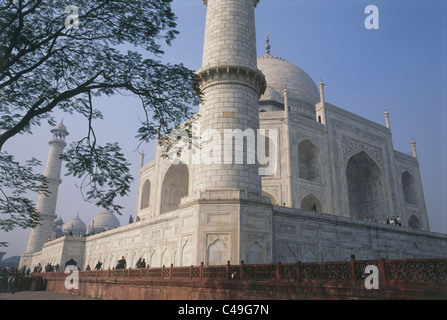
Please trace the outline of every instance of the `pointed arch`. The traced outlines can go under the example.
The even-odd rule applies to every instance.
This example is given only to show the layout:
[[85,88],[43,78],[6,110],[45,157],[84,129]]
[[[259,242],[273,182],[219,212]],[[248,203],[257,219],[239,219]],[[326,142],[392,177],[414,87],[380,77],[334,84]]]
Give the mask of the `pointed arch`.
[[316,262],[318,261],[317,256],[314,251],[310,248],[308,248],[304,253],[302,258],[302,262]]
[[190,266],[192,263],[192,246],[189,239],[185,241],[181,249],[181,265],[184,266]]
[[164,248],[166,249],[162,250],[161,258],[161,262],[162,266],[169,267],[171,264],[171,250],[168,248]]
[[180,202],[181,198],[187,196],[189,191],[189,174],[188,167],[183,163],[181,164],[171,165],[166,174],[163,181],[162,192],[161,205],[160,212],[161,214],[175,210],[179,207]]
[[247,252],[247,261],[245,261],[249,264],[260,264],[264,263],[264,251],[262,247],[258,241],[255,241],[248,247]]
[[161,265],[161,258],[158,247],[157,249],[152,249],[150,253],[149,254],[149,265],[147,266],[154,267],[160,267]]
[[303,199],[301,203],[301,210],[306,211],[323,212],[323,208],[321,202],[315,195],[311,194],[310,194],[303,198]]
[[333,261],[337,261],[335,252],[333,252],[337,250],[334,248],[325,248],[323,251],[323,257],[322,261],[324,262]]
[[277,199],[273,195],[268,192],[264,191],[262,191],[261,195],[264,197],[268,197],[270,200],[271,204],[276,205],[278,205],[278,203]]
[[419,219],[414,215],[412,215],[409,220],[409,227],[412,229],[418,230],[421,229],[421,223]]
[[377,164],[372,160],[366,152],[361,151],[350,158],[347,164],[346,169],[347,184],[349,203],[350,216],[361,219],[384,220],[388,217],[387,208],[385,201],[385,196],[383,180],[381,171]]
[[418,205],[419,201],[418,202],[416,183],[414,178],[412,174],[411,174],[407,171],[405,171],[402,175],[401,177],[403,192],[405,204],[406,203],[414,205]]
[[310,181],[320,182],[320,174],[319,161],[318,150],[316,146],[309,140],[304,140],[299,144],[298,149],[299,174],[299,178]]
[[140,211],[149,207],[150,199],[150,195],[151,185],[149,180],[148,179],[144,182],[143,187],[141,192],[140,203]]
[[208,248],[208,265],[223,265],[227,263],[228,251],[226,244],[219,239],[218,239],[212,243]]

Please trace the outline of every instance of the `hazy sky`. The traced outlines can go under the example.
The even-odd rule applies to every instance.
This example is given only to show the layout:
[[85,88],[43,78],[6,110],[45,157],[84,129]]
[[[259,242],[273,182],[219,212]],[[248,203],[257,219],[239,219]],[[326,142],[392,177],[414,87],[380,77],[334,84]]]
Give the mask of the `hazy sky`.
[[[447,1],[437,0],[414,1],[410,0],[344,0],[261,0],[256,10],[258,56],[264,56],[266,34],[270,33],[271,54],[283,58],[305,70],[317,84],[321,77],[325,83],[325,98],[330,103],[380,124],[384,124],[384,110],[389,109],[394,149],[407,153],[411,152],[410,142],[413,137],[416,142],[430,226],[433,231],[447,233],[447,32]],[[95,105],[104,112],[104,119],[95,122],[97,136],[104,142],[119,142],[132,165],[131,171],[135,178],[131,194],[119,202],[126,207],[125,214],[119,218],[121,224],[127,223],[130,214],[135,217],[140,156],[137,150],[138,142],[134,137],[142,114],[138,99],[117,96],[110,99],[100,99]],[[206,8],[200,0],[174,0],[173,8],[178,18],[179,35],[171,47],[167,48],[163,60],[172,63],[182,63],[196,71],[201,65]],[[62,176],[56,213],[66,222],[75,217],[78,211],[80,217],[87,225],[102,209],[84,202],[74,179]],[[34,128],[34,135],[17,136],[5,145],[5,151],[16,155],[17,159],[24,160],[33,156],[46,163],[51,135],[49,126]],[[0,249],[6,252],[5,258],[25,252],[30,230],[17,230],[9,233],[0,232],[0,241],[10,241],[9,247]],[[81,117],[55,112],[57,118],[63,119],[70,133],[66,142],[76,141],[87,133],[87,123]],[[368,15],[364,13],[366,5],[375,5],[379,10],[379,30],[366,30],[364,23]],[[154,147],[154,143],[139,148],[146,153],[145,164],[153,159]],[[76,5],[76,0],[72,0],[70,4]]]

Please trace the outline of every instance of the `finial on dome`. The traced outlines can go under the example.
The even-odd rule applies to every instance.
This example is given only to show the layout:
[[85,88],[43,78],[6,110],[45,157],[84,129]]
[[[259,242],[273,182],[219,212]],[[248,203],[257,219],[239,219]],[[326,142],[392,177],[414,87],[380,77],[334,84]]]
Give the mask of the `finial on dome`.
[[270,55],[270,51],[271,47],[269,43],[270,42],[269,38],[269,34],[267,32],[266,43],[267,43],[265,49],[266,47],[266,55]]

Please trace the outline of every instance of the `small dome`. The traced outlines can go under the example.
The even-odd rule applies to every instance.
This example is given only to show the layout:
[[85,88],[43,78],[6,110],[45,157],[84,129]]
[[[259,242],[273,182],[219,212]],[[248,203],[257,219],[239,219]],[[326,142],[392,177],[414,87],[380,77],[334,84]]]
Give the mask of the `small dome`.
[[69,134],[66,127],[63,123],[64,122],[59,122],[61,123],[56,124],[50,132],[54,133],[56,131],[60,131],[64,133],[65,135],[69,135]]
[[59,216],[54,220],[52,230],[55,231],[61,231],[62,229],[62,227],[64,223],[61,217]]
[[106,210],[97,215],[92,221],[89,226],[89,233],[96,233],[104,231],[108,229],[112,229],[120,226],[120,222],[119,221],[115,216],[115,215],[106,209]]
[[[288,62],[283,59],[268,54],[258,59],[258,68],[265,76],[267,82],[267,86],[281,95],[281,100],[277,102],[283,102],[283,91],[287,88],[289,98],[301,100],[314,105],[320,101],[319,91],[316,84],[308,74],[298,67]],[[271,100],[271,98],[277,99],[277,96],[270,95],[268,89],[265,94],[259,100]]]
[[63,229],[63,230],[67,235],[68,233],[75,234],[85,234],[87,230],[86,224],[79,218],[79,216],[78,214],[75,218],[66,223]]

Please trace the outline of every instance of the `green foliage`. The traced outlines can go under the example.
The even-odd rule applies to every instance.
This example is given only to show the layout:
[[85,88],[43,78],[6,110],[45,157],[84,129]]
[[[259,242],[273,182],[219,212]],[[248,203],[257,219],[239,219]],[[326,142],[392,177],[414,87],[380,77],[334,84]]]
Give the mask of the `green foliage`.
[[[163,54],[162,45],[171,43],[177,34],[175,16],[171,9],[171,0],[77,0],[69,2],[52,0],[2,0],[0,4],[0,152],[5,142],[18,134],[31,133],[34,126],[39,125],[44,121],[54,126],[53,110],[59,109],[69,113],[78,113],[85,116],[88,127],[85,138],[80,142],[72,144],[65,157],[69,173],[83,178],[82,187],[91,187],[86,193],[86,199],[104,207],[121,208],[113,204],[115,197],[124,195],[129,191],[131,179],[128,173],[128,163],[115,143],[102,146],[97,145],[92,120],[100,118],[108,109],[95,110],[92,97],[131,94],[139,97],[146,117],[136,131],[136,137],[142,143],[166,134],[192,115],[192,106],[198,104],[200,97],[195,73],[181,65],[164,64],[157,60]],[[64,10],[69,4],[78,7],[79,28],[66,28],[74,22]],[[31,213],[28,208],[31,204],[24,201],[22,207],[16,202],[15,209],[19,215]],[[136,47],[139,51],[122,50],[130,45]],[[10,158],[4,157],[1,164],[6,166]],[[2,179],[2,189],[7,187]],[[22,169],[30,169],[30,164]]]
[[122,207],[113,203],[114,199],[118,196],[126,196],[128,191],[128,186],[133,179],[129,172],[129,164],[122,153],[120,148],[117,143],[100,146],[93,148],[84,141],[77,143],[72,143],[70,149],[63,155],[63,159],[67,162],[67,167],[68,171],[66,175],[73,175],[81,180],[80,190],[87,190],[85,199],[89,201],[95,201],[96,205],[106,208],[111,207],[120,214]]
[[1,216],[0,223],[0,230],[9,231],[17,227],[27,228],[28,227],[34,227],[38,225],[38,214],[36,211],[34,203],[26,197],[26,192],[40,192],[46,195],[46,190],[45,185],[46,179],[41,175],[33,173],[33,168],[40,165],[39,161],[33,158],[22,165],[13,159],[15,158],[5,152],[0,152],[0,212]]

